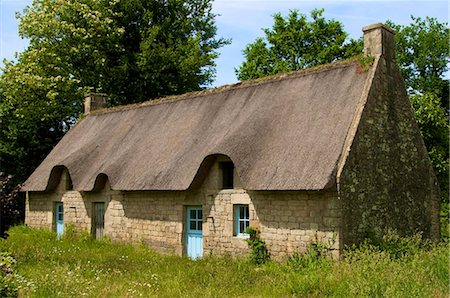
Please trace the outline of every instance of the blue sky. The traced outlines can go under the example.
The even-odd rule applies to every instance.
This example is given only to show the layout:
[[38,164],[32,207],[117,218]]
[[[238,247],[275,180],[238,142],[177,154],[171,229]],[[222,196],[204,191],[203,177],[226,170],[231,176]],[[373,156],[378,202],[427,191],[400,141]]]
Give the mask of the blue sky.
[[[362,36],[361,28],[370,24],[391,20],[398,24],[409,24],[411,20],[410,16],[423,17],[428,16],[437,18],[440,22],[448,22],[449,10],[448,0],[432,1],[407,0],[393,1],[370,1],[366,0],[354,1],[335,0],[331,1],[277,0],[216,0],[213,4],[213,12],[220,15],[216,17],[218,36],[232,39],[232,44],[224,47],[220,51],[221,55],[217,61],[217,76],[213,86],[217,86],[237,82],[234,69],[242,63],[243,59],[242,51],[247,44],[254,41],[256,37],[263,36],[262,28],[272,27],[272,15],[277,12],[287,15],[290,9],[297,9],[302,13],[307,14],[315,8],[325,8],[324,16],[328,19],[334,19],[343,23],[345,29],[353,39]],[[32,2],[31,0],[0,0],[0,58],[14,59],[14,52],[21,51],[26,47],[27,41],[21,39],[18,35],[18,22],[15,18],[15,12],[20,11]]]

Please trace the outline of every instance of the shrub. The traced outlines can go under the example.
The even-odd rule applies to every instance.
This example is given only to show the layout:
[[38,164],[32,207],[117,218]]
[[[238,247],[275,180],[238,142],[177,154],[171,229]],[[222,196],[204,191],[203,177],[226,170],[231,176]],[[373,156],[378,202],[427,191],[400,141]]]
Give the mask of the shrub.
[[18,224],[23,221],[24,215],[24,206],[22,198],[20,195],[20,191],[21,185],[15,185],[13,181],[13,176],[7,174],[3,172],[0,172],[0,215],[1,219],[0,224],[0,237],[5,237],[4,232],[10,227]]
[[8,252],[0,252],[0,297],[16,297],[18,293],[18,289],[14,282],[14,268],[16,261]]
[[382,252],[387,254],[392,259],[398,259],[418,254],[419,252],[432,248],[432,243],[428,240],[422,239],[422,235],[418,233],[412,236],[401,236],[394,230],[388,229],[386,230],[373,230],[368,233],[368,237],[358,246],[360,247],[353,246],[351,250]]
[[330,255],[329,257],[330,250],[334,243],[335,239],[331,239],[328,243],[324,243],[316,240],[313,241],[309,244],[305,253],[301,253],[297,252],[288,258],[288,265],[294,269],[297,270],[310,267],[320,267],[325,263],[330,260]]
[[269,260],[270,260],[270,256],[266,246],[266,243],[260,238],[259,231],[256,229],[252,227],[248,227],[245,231],[246,234],[249,234],[249,238],[245,240],[248,244],[251,250],[250,257],[251,262],[257,265],[261,265],[265,263]]

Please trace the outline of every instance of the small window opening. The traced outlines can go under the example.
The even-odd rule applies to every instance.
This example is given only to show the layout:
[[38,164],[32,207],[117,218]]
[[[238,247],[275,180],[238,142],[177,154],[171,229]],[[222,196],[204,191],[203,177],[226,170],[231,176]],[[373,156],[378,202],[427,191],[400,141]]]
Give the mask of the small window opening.
[[234,187],[234,165],[233,163],[228,161],[229,162],[222,162],[221,161],[220,166],[222,173],[222,189],[233,189]]

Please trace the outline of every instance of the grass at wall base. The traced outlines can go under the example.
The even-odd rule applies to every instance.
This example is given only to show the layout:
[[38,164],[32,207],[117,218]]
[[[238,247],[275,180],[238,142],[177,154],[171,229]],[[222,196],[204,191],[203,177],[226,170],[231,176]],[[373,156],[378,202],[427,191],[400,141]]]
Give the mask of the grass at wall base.
[[381,296],[396,297],[449,297],[449,243],[435,245],[422,241],[419,236],[404,238],[389,234],[375,240],[365,242],[360,247],[349,250],[341,261],[331,260],[324,254],[295,254],[283,262],[268,261],[260,265],[253,264],[249,259],[211,256],[195,261],[182,257],[158,254],[142,245],[112,243],[107,240],[93,241],[85,232],[78,236],[72,232],[57,241],[54,232],[18,226],[11,229],[8,238],[0,240],[0,297],[175,297],[179,296],[188,297],[279,297],[283,296],[312,297],[332,296],[341,297]]

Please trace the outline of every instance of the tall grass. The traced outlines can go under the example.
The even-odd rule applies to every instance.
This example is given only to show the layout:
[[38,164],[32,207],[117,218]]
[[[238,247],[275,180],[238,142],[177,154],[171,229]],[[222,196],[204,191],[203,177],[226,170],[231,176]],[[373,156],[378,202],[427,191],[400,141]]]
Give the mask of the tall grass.
[[141,245],[122,244],[91,240],[87,237],[77,237],[70,235],[58,241],[52,232],[19,226],[10,230],[8,239],[0,240],[0,255],[10,256],[10,272],[6,274],[0,265],[0,290],[6,286],[15,290],[4,295],[30,297],[174,297],[178,296],[189,297],[279,297],[283,296],[316,297],[326,296],[347,297],[377,296],[414,297],[449,297],[449,244],[423,245],[421,241],[414,238],[398,238],[397,247],[410,247],[398,255],[379,244],[367,243],[359,248],[353,248],[341,261],[334,261],[323,256],[316,258],[298,255],[283,263],[269,262],[258,267],[246,259],[237,259],[229,257],[207,257],[196,261],[175,256],[160,255]]

